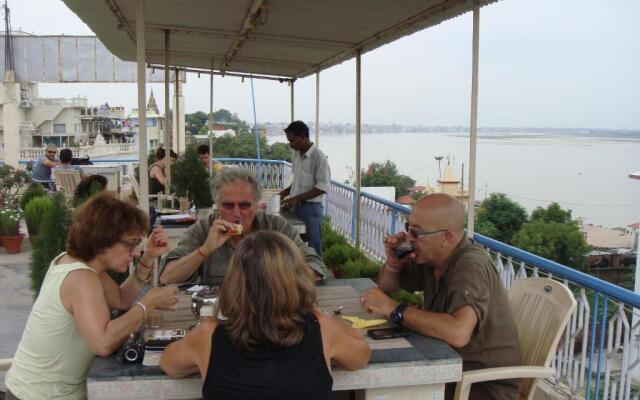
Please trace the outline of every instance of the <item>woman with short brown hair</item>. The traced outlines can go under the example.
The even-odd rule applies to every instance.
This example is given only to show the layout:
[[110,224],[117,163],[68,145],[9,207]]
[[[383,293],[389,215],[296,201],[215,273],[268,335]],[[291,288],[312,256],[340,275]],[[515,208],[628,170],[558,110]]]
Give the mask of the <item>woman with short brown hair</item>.
[[290,239],[277,232],[263,230],[251,234],[241,241],[233,255],[220,294],[218,319],[204,321],[183,339],[168,346],[160,361],[161,368],[171,377],[183,377],[199,372],[203,380],[203,399],[234,399],[249,398],[272,399],[330,399],[333,380],[330,373],[332,362],[351,370],[364,367],[369,360],[370,348],[360,333],[343,322],[323,314],[315,306],[315,287],[300,250]]
[[[117,350],[131,332],[139,330],[149,313],[155,309],[173,309],[177,302],[176,287],[152,288],[139,301],[135,301],[146,282],[150,280],[156,259],[168,249],[167,235],[161,230],[154,230],[149,237],[144,255],[129,278],[120,287],[108,276],[107,271],[125,273],[133,259],[140,256],[139,246],[148,226],[147,218],[140,210],[105,193],[94,196],[77,210],[69,231],[66,251],[52,261],[30,314],[12,366],[4,379],[11,398],[25,399],[86,399],[86,375],[95,354],[105,357]],[[129,310],[120,317],[110,320],[110,309]]]

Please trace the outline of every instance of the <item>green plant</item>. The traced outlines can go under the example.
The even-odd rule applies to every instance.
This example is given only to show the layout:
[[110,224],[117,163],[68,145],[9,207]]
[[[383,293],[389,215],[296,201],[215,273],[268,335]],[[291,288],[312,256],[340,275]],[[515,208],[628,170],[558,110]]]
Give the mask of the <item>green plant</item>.
[[34,247],[29,265],[31,285],[35,298],[39,293],[39,291],[50,264],[55,257],[65,250],[65,243],[71,220],[71,211],[67,205],[64,194],[58,193],[52,197],[52,203],[50,208],[45,214],[39,229],[39,238]]
[[178,197],[187,197],[191,203],[194,203],[197,208],[203,208],[210,207],[213,203],[209,179],[209,174],[200,161],[199,161],[195,147],[192,146],[186,149],[185,153],[179,157],[171,169],[171,179],[173,190]]
[[339,243],[334,245],[323,251],[323,257],[326,264],[331,268],[336,269],[340,269],[350,260],[355,260],[359,258],[361,254],[359,250],[358,250],[346,243]]
[[45,215],[52,206],[52,199],[45,195],[43,196],[32,198],[26,205],[24,213],[25,220],[29,234],[32,236],[39,234],[40,227]]
[[17,236],[19,233],[19,227],[20,221],[22,217],[22,213],[20,210],[7,205],[0,209],[0,236]]
[[362,254],[359,258],[353,259],[346,261],[341,269],[343,273],[343,278],[368,278],[373,279],[377,277],[380,268],[378,264],[372,261]]
[[8,165],[2,165],[0,168],[0,191],[2,192],[5,202],[9,202],[10,206],[18,206],[17,202],[22,192],[29,183],[31,179],[30,174],[25,171],[22,171]]
[[22,194],[20,198],[20,208],[26,212],[26,206],[32,198],[46,196],[45,188],[41,184],[35,183],[31,183],[27,188]]
[[411,306],[422,307],[423,303],[423,292],[418,292],[412,293],[404,290],[400,290],[391,296],[394,300],[398,302],[407,304]]

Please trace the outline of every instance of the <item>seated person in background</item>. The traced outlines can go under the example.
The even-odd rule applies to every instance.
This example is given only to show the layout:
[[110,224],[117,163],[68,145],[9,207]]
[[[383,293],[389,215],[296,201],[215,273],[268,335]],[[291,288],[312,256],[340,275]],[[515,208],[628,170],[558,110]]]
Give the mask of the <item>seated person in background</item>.
[[199,220],[188,229],[179,242],[178,247],[167,254],[162,263],[163,268],[160,278],[161,283],[199,282],[208,285],[221,285],[228,268],[229,261],[236,248],[249,233],[260,230],[271,230],[280,232],[291,239],[302,249],[307,265],[314,271],[316,280],[325,280],[327,275],[326,267],[315,251],[303,242],[295,228],[279,215],[272,215],[262,212],[257,212],[257,203],[262,192],[257,181],[251,172],[239,169],[226,169],[218,173],[213,184],[213,196],[218,210],[206,218]]
[[331,362],[345,369],[354,370],[366,366],[370,356],[370,348],[358,330],[352,328],[342,321],[323,314],[315,306],[315,288],[299,247],[288,238],[278,232],[260,231],[251,234],[240,243],[230,262],[229,269],[220,293],[219,312],[225,319],[212,319],[202,322],[184,338],[168,346],[161,357],[160,368],[171,377],[180,378],[199,373],[203,379],[202,399],[330,399],[332,387]]
[[53,144],[47,144],[44,155],[39,156],[33,167],[32,176],[33,181],[42,184],[47,189],[54,189],[52,182],[52,168],[58,166],[60,162],[56,159],[57,147]]
[[[505,289],[486,251],[464,235],[464,207],[458,200],[446,194],[433,194],[424,197],[415,204],[408,219],[407,231],[385,239],[386,262],[381,269],[378,278],[379,288],[373,288],[362,294],[361,303],[367,311],[389,318],[394,322],[422,335],[442,339],[457,350],[463,360],[463,370],[519,365],[522,361],[518,334]],[[483,382],[472,385],[469,399],[474,400],[515,400],[518,395],[520,379]],[[400,290],[424,291],[423,309],[413,308],[396,302],[386,295]],[[392,250],[407,239],[414,248],[409,256],[399,260]],[[445,399],[453,399],[455,384],[447,384]]]
[[[60,164],[53,169],[53,171],[60,170],[74,170],[79,172],[82,178],[86,177],[81,167],[77,165],[73,165],[71,164],[73,157],[73,152],[69,149],[66,148],[61,150],[59,156],[60,160]],[[55,173],[54,176],[55,179]]]
[[[156,150],[157,161],[149,167],[149,194],[154,195],[165,192],[166,178],[165,173],[164,173],[167,161],[166,160],[166,152],[164,148],[161,147]],[[172,166],[177,159],[177,155],[172,149],[170,152],[170,160]]]
[[[67,237],[66,250],[51,262],[28,319],[12,365],[5,377],[6,386],[13,396],[23,400],[59,398],[70,399],[86,399],[86,376],[95,355],[106,357],[119,348],[132,331],[139,330],[149,313],[156,309],[175,309],[177,300],[175,287],[151,288],[140,300],[136,301],[146,283],[152,278],[155,259],[168,249],[167,235],[159,228],[149,236],[145,253],[138,263],[132,275],[119,287],[108,274],[108,270],[124,274],[133,258],[140,256],[140,242],[147,231],[148,220],[142,211],[105,193],[93,197],[76,211]],[[110,310],[129,310],[118,318],[111,319]]]
[[[205,169],[209,170],[211,157],[210,150],[208,145],[200,145],[197,149],[198,158],[202,164],[205,168]],[[211,166],[214,172],[220,171],[223,167],[221,163],[217,161],[213,160]]]
[[107,179],[103,176],[99,175],[89,175],[81,180],[81,181],[77,186],[74,193],[74,197],[75,205],[78,206],[80,205],[90,197],[106,189],[108,183]]

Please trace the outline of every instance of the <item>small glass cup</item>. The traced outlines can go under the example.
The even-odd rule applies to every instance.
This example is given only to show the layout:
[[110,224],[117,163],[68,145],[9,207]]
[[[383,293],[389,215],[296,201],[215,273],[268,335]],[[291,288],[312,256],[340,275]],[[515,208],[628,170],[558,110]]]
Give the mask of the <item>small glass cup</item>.
[[393,249],[393,251],[397,259],[400,260],[407,256],[414,250],[413,247],[409,241],[405,241],[401,243],[397,247]]
[[179,200],[179,208],[181,212],[185,212],[188,210],[189,206],[189,202],[187,197],[180,197]]
[[159,311],[155,310],[151,312],[147,318],[146,324],[147,328],[153,329],[157,329],[161,326],[163,318],[162,317],[162,313]]

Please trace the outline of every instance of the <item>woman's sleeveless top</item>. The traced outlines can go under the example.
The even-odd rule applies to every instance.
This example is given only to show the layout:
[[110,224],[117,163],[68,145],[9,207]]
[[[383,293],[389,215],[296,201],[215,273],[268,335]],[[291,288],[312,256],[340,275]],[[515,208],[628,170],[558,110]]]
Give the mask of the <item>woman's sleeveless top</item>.
[[319,323],[314,315],[304,315],[305,335],[297,345],[285,348],[264,348],[248,351],[238,350],[230,342],[224,325],[220,324],[213,333],[210,360],[202,391],[204,400],[234,399],[285,399],[325,400],[330,399],[333,381],[324,357],[322,339]]
[[153,168],[156,167],[160,168],[157,164],[153,164],[148,170],[149,174],[149,180],[148,178],[149,186],[149,193],[150,195],[154,195],[165,191],[165,186],[156,178],[151,176],[150,173]]

